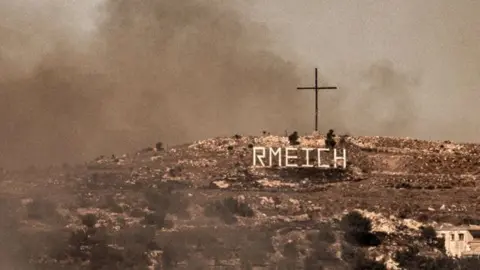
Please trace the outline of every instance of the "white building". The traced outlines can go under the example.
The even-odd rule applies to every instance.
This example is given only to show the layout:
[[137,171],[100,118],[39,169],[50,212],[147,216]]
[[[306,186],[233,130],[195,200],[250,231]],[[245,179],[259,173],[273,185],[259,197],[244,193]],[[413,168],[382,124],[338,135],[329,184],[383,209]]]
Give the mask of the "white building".
[[458,257],[476,255],[480,255],[480,226],[446,226],[442,227],[436,228],[437,236],[445,239],[445,249],[448,255]]

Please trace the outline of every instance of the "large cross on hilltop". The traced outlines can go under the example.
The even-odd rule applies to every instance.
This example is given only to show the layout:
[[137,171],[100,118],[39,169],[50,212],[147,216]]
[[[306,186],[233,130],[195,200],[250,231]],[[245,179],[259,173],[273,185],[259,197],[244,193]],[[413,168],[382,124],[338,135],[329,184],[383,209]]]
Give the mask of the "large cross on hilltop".
[[336,89],[338,88],[334,86],[318,87],[318,71],[316,67],[315,69],[315,86],[313,87],[297,87],[297,90],[315,90],[315,131],[318,131],[318,90],[323,90]]

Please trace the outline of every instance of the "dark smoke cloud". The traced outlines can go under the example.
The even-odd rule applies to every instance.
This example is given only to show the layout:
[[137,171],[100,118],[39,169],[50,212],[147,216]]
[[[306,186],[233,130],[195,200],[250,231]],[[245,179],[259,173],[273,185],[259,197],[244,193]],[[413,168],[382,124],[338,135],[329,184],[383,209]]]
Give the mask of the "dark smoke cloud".
[[[306,132],[313,130],[313,92],[301,92],[294,90],[298,85],[310,85],[313,80],[312,67],[292,55],[289,60],[275,53],[275,46],[287,54],[289,43],[273,44],[266,25],[255,23],[242,5],[221,1],[103,0],[97,11],[97,29],[92,32],[81,31],[74,22],[80,8],[75,4],[66,5],[64,1],[42,1],[21,0],[13,2],[0,1],[0,122],[2,126],[0,137],[0,167],[12,167],[32,164],[71,163],[84,161],[101,154],[124,153],[161,141],[169,145],[215,136],[241,134],[258,134],[263,130],[283,134],[284,130]],[[393,62],[376,62],[365,56],[361,48],[346,54],[350,61],[370,68],[361,75],[351,73],[339,75],[338,70],[321,79],[322,84],[338,84],[340,90],[330,93],[322,93],[320,99],[320,131],[334,128],[338,131],[361,135],[419,136],[427,139],[432,135],[442,139],[462,139],[455,130],[467,131],[466,122],[471,126],[469,135],[476,132],[474,97],[479,96],[473,92],[468,95],[471,106],[459,106],[465,102],[458,97],[454,100],[445,94],[438,95],[433,91],[417,91],[422,88],[436,89],[431,77],[440,73],[426,70],[429,80],[425,80],[416,71],[401,69]],[[334,51],[331,43],[328,48],[318,47],[318,54],[327,59],[325,63],[334,61],[323,52]],[[350,41],[338,38],[339,52]],[[338,26],[337,33],[359,32]],[[383,40],[384,28],[378,29],[379,37],[366,36]],[[435,39],[448,39],[451,35],[435,35]],[[357,25],[353,19],[346,26]],[[369,46],[383,43],[372,41]],[[320,69],[323,61],[317,61]],[[368,29],[376,27],[369,23]]]
[[332,126],[339,130],[348,133],[367,135],[374,136],[380,135],[387,136],[410,136],[417,129],[418,119],[418,103],[415,97],[415,87],[420,84],[419,78],[398,71],[393,63],[389,61],[380,61],[370,66],[366,71],[359,74],[360,78],[356,87],[351,87],[342,84],[336,95],[331,95],[326,99],[322,99],[321,104],[325,113],[326,126]]
[[294,65],[271,53],[265,29],[248,22],[222,3],[190,0],[186,1],[149,1],[105,1],[100,9],[100,24],[90,44],[82,41],[72,30],[57,23],[62,21],[60,5],[50,4],[41,7],[42,13],[25,15],[26,6],[10,6],[10,12],[0,19],[2,41],[0,64],[2,75],[0,82],[0,120],[2,127],[0,146],[0,165],[7,167],[29,164],[43,164],[81,161],[100,154],[130,151],[158,141],[173,144],[212,136],[229,135],[236,133],[258,133],[264,129],[279,131],[301,125],[301,120],[291,113],[301,107],[294,91],[297,81]]

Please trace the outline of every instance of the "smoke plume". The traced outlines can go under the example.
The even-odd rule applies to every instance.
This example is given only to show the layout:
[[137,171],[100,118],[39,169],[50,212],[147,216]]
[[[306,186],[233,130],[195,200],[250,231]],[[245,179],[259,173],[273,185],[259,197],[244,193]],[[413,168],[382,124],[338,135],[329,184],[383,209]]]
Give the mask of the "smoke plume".
[[[341,89],[331,93],[322,92],[320,96],[320,131],[332,128],[357,135],[382,135],[461,140],[475,140],[478,129],[475,85],[478,81],[478,32],[472,31],[476,16],[473,0],[454,7],[446,0],[434,5],[411,1],[401,5],[391,3],[354,5],[340,1],[304,1],[304,6],[286,2],[235,2],[190,0],[178,1],[156,0],[133,1],[94,0],[80,2],[20,0],[0,3],[0,120],[0,167],[9,167],[81,162],[102,154],[129,152],[160,141],[169,145],[215,136],[242,134],[258,134],[263,130],[281,134],[285,131],[311,132],[313,125],[313,91],[296,92],[295,87],[311,85],[313,80],[313,67],[319,67],[322,76],[321,84],[337,84]],[[252,10],[262,10],[256,17]]]
[[266,30],[259,25],[248,22],[227,5],[214,1],[103,1],[97,8],[97,29],[81,36],[79,30],[68,24],[69,8],[57,1],[39,4],[40,13],[34,12],[33,2],[20,1],[16,4],[2,3],[0,20],[2,41],[0,67],[2,74],[0,81],[0,121],[3,125],[0,144],[0,165],[8,167],[24,164],[45,164],[86,160],[96,155],[129,151],[160,141],[171,144],[209,137],[239,133],[259,133],[264,129],[280,131],[297,126],[302,121],[291,112],[301,107],[294,91],[297,81],[294,65],[270,52]]
[[[480,18],[477,14],[480,9],[480,1],[460,0],[453,4],[449,0],[421,1],[408,0],[400,2],[391,0],[360,2],[353,4],[349,1],[323,0],[279,1],[250,1],[253,8],[245,7],[252,19],[267,22],[272,37],[275,42],[275,50],[283,55],[289,55],[305,68],[309,65],[318,67],[324,77],[321,83],[338,84],[341,88],[334,93],[322,92],[320,114],[324,130],[331,126],[359,135],[402,136],[430,139],[479,142],[478,133],[480,129],[478,102],[480,95],[478,88],[480,84],[480,27]],[[301,72],[301,81],[313,80],[307,68]],[[376,75],[369,74],[369,70],[375,71]]]

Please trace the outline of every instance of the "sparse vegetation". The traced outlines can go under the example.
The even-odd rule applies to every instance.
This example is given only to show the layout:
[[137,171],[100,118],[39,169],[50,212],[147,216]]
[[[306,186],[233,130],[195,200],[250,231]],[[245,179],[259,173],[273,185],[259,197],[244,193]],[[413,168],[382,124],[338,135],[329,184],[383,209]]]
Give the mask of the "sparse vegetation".
[[424,256],[418,255],[419,249],[413,246],[406,247],[406,249],[396,252],[394,258],[398,262],[400,267],[407,269],[419,270],[422,269],[438,269],[442,270],[459,269],[480,269],[480,258],[476,257],[458,258],[459,259],[444,256],[439,258],[435,258]]
[[368,270],[372,269],[377,270],[386,270],[386,266],[383,262],[379,262],[369,258],[367,255],[361,248],[350,245],[346,243],[342,245],[342,259],[349,265],[351,269],[360,270]]
[[146,153],[151,152],[155,150],[153,147],[147,147],[139,151],[141,153]]
[[254,217],[254,212],[247,203],[239,202],[239,201],[231,197],[229,197],[222,200],[216,201],[211,203],[206,206],[205,211],[205,215],[211,217],[218,217],[222,219],[225,223],[230,224],[237,222],[237,218],[234,216],[250,217]]
[[155,190],[149,188],[145,193],[145,198],[148,204],[148,208],[152,211],[158,211],[167,213],[175,215],[181,218],[189,218],[188,208],[190,203],[187,197],[183,194],[179,192],[174,192],[174,187],[167,184],[163,184]]
[[437,235],[435,230],[434,228],[430,226],[424,227],[422,226],[420,229],[422,238],[429,244],[430,244],[434,243],[437,239]]
[[283,252],[284,259],[282,263],[280,265],[280,269],[291,270],[293,270],[297,268],[298,254],[298,250],[297,245],[295,242],[291,241],[286,243],[283,247]]
[[90,213],[81,217],[82,223],[82,224],[88,228],[93,228],[96,224],[98,220],[97,216],[94,214]]
[[376,235],[371,232],[372,227],[371,225],[371,221],[363,216],[359,212],[353,211],[344,216],[340,222],[340,226],[345,233],[345,239],[350,243],[361,246],[376,246],[380,244],[380,239]]
[[336,236],[333,230],[330,225],[326,224],[319,224],[316,229],[317,231],[310,234],[307,237],[312,243],[313,244],[321,242],[326,242],[324,243],[332,244],[336,242]]
[[143,217],[145,216],[145,212],[142,209],[137,208],[133,209],[130,213],[130,216],[136,218]]
[[155,146],[155,148],[157,151],[161,151],[164,150],[163,143],[161,142],[157,142]]
[[298,145],[300,144],[298,140],[299,140],[299,137],[297,131],[294,131],[293,133],[288,136],[288,138],[290,145]]
[[166,213],[160,210],[158,210],[152,213],[146,213],[145,216],[144,220],[144,224],[149,225],[153,225],[160,229],[163,228],[170,228],[172,227],[172,223],[168,220],[166,218]]
[[110,210],[115,213],[123,213],[124,211],[124,210],[116,201],[114,197],[115,196],[110,195],[108,196],[106,196],[105,201],[103,208],[109,209]]
[[305,259],[304,264],[305,269],[321,269],[326,266],[332,266],[341,263],[336,256],[335,252],[330,243],[319,239],[314,242],[312,242],[310,247],[312,251],[307,255]]
[[476,218],[468,217],[464,217],[461,223],[461,224],[474,225],[480,225],[480,219]]
[[[389,215],[418,221],[431,220],[455,223],[476,224],[476,214],[468,208],[461,215],[456,213],[460,207],[453,208],[445,195],[438,193],[434,200],[442,200],[444,211],[430,211],[429,206],[437,208],[437,204],[431,202],[429,194],[451,183],[419,183],[404,175],[400,180],[389,175],[375,176],[368,173],[378,169],[364,156],[382,154],[378,149],[370,152],[355,148],[355,138],[349,139],[348,146],[352,156],[350,163],[362,172],[363,177],[353,177],[351,170],[341,171],[296,168],[253,170],[247,166],[251,160],[247,146],[258,142],[254,138],[235,137],[218,140],[210,140],[181,148],[172,148],[171,155],[143,152],[122,156],[121,163],[115,162],[116,157],[103,157],[81,168],[71,166],[57,169],[70,171],[59,176],[39,180],[29,185],[19,182],[17,191],[32,186],[38,195],[44,187],[54,196],[39,196],[29,203],[28,195],[14,200],[0,194],[0,211],[7,220],[0,220],[0,241],[10,244],[8,253],[0,253],[34,266],[24,265],[19,269],[144,269],[148,267],[160,269],[206,269],[241,265],[242,269],[270,268],[285,269],[385,269],[385,261],[377,261],[378,253],[412,244],[411,250],[398,251],[394,258],[407,269],[446,269],[455,265],[468,269],[477,269],[478,259],[455,260],[448,258],[432,258],[419,255],[443,248],[443,239],[437,239],[432,227],[421,228],[421,237],[406,225],[407,220],[389,219]],[[330,218],[351,207],[375,211],[376,224],[385,224],[387,229],[395,227],[401,234],[372,231],[372,221],[358,212],[350,212],[340,220]],[[223,179],[224,184],[214,190],[204,188],[214,179]],[[409,184],[411,189],[393,189],[399,183]],[[474,199],[479,195],[465,190],[465,195]],[[152,155],[163,156],[153,162]],[[276,139],[264,136],[262,140]],[[390,189],[385,193],[379,187]]]
[[55,204],[47,199],[40,198],[36,198],[27,204],[27,214],[28,218],[42,220],[50,218],[55,217],[57,213]]

